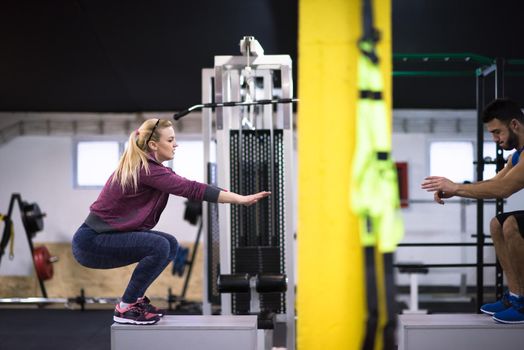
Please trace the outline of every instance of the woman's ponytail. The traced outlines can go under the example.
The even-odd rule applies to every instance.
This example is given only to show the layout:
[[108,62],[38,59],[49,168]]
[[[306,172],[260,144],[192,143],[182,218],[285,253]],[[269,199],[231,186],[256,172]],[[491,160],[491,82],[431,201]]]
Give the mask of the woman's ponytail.
[[147,144],[150,141],[159,141],[160,137],[160,130],[167,127],[172,127],[172,123],[168,120],[156,119],[148,119],[136,130],[131,133],[129,137],[127,146],[112,177],[111,184],[118,183],[124,192],[130,187],[135,191],[137,190],[139,174],[142,167],[149,173],[148,154],[150,151]]

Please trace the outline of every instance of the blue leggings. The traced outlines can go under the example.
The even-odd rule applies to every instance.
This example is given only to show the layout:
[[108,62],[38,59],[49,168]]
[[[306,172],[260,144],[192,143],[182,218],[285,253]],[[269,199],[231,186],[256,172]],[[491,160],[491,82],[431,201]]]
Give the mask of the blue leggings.
[[122,301],[126,303],[134,303],[139,298],[145,295],[146,290],[175,257],[178,249],[178,242],[172,235],[157,231],[116,232],[98,233],[85,224],[82,224],[74,235],[72,242],[72,249],[75,259],[82,265],[89,268],[106,269],[121,267],[134,263],[138,263],[132,274],[130,281],[122,297]]

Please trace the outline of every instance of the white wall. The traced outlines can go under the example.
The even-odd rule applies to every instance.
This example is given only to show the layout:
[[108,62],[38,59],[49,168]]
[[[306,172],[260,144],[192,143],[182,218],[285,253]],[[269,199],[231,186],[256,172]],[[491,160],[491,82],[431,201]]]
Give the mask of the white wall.
[[[73,141],[71,136],[21,136],[14,139],[0,147],[0,213],[7,213],[10,198],[12,193],[21,193],[22,199],[30,203],[36,202],[47,215],[44,220],[44,230],[36,235],[34,242],[70,242],[75,231],[84,220],[88,213],[90,204],[97,198],[99,190],[74,189],[72,175],[72,155]],[[17,204],[12,214],[15,230],[15,257],[11,262],[8,257],[10,251],[8,246],[0,264],[0,275],[29,275],[33,269],[26,236],[19,213]],[[195,238],[198,226],[193,226],[183,220],[184,204],[185,198],[171,197],[159,223],[155,229],[174,234],[180,242],[192,242]]]
[[[11,194],[18,191],[27,202],[37,202],[47,215],[43,231],[37,234],[34,242],[69,242],[77,227],[81,224],[88,213],[89,206],[97,197],[99,190],[74,189],[72,185],[72,158],[73,136],[46,136],[19,136],[0,146],[0,212],[6,214]],[[396,129],[393,135],[393,155],[395,160],[408,162],[409,192],[410,199],[425,200],[429,203],[413,203],[402,211],[405,222],[406,232],[403,242],[433,242],[474,241],[470,234],[476,234],[476,208],[474,203],[465,207],[465,220],[461,221],[461,205],[452,203],[441,206],[431,202],[432,196],[420,188],[420,183],[429,171],[427,145],[432,140],[445,139],[476,140],[476,134],[470,130],[453,133],[453,129],[445,128],[450,122],[440,119],[442,113],[425,111],[419,120],[410,115],[406,115],[408,128],[421,127],[421,131],[411,130],[406,133]],[[476,256],[475,248],[425,247],[400,247],[396,254],[398,262],[448,263],[475,262]],[[0,264],[0,275],[25,275],[33,272],[26,238],[17,207],[13,215],[15,226],[15,260],[9,261],[7,251]],[[183,221],[184,199],[172,196],[156,229],[174,234],[182,242],[193,242],[198,228]],[[455,285],[459,283],[462,273],[466,274],[468,285],[476,285],[475,268],[449,269],[431,269],[431,273],[421,277],[421,284],[436,284]],[[521,209],[524,194],[518,193],[508,200],[505,211]],[[423,121],[433,117],[442,123],[442,130],[430,133]],[[484,232],[488,233],[489,221],[494,213],[494,206],[487,204],[485,208]],[[492,284],[494,280],[494,269],[488,267],[485,271],[485,283]],[[493,248],[487,247],[486,252],[486,262],[494,262]],[[399,284],[408,284],[407,276],[401,275],[397,277]],[[177,132],[177,140],[184,140],[184,132]],[[463,125],[470,127],[467,117]],[[192,129],[191,140],[196,135]],[[117,140],[123,136],[114,136]],[[182,147],[178,152],[183,153]]]
[[[475,242],[476,238],[470,236],[477,232],[476,203],[473,201],[465,206],[458,203],[448,203],[444,205],[440,205],[432,201],[433,195],[420,188],[420,184],[429,173],[428,145],[430,141],[441,140],[467,140],[476,143],[476,136],[469,133],[454,134],[446,133],[393,133],[393,156],[396,161],[404,161],[408,162],[409,198],[413,200],[424,200],[428,203],[411,203],[408,208],[402,210],[406,230],[403,243],[428,242]],[[396,262],[421,262],[429,264],[456,263],[476,263],[476,247],[399,247],[396,253]],[[447,285],[456,285],[460,283],[462,273],[466,276],[468,285],[476,285],[476,268],[431,268],[429,275],[419,275],[419,284],[426,285],[442,284]],[[503,211],[522,210],[522,206],[524,193],[519,192],[508,199]],[[495,205],[486,203],[484,207],[484,233],[489,234],[489,222],[495,214]],[[487,267],[484,271],[484,284],[493,286],[495,279],[495,268]],[[495,263],[494,247],[485,247],[485,263]],[[398,284],[405,285],[409,284],[408,275],[400,274],[397,279]],[[490,140],[488,136],[484,140]],[[461,215],[464,210],[465,216]],[[453,153],[448,156],[453,157]]]

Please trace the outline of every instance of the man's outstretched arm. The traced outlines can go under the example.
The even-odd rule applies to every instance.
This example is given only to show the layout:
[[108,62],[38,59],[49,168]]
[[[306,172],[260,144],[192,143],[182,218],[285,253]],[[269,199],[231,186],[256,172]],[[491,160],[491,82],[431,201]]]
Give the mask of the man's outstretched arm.
[[422,183],[421,188],[429,192],[435,192],[435,201],[443,204],[443,198],[449,198],[453,196],[458,196],[468,198],[482,199],[507,198],[524,187],[524,160],[513,167],[509,161],[508,165],[491,180],[468,184],[463,184],[455,183],[446,178],[437,176],[428,176]]

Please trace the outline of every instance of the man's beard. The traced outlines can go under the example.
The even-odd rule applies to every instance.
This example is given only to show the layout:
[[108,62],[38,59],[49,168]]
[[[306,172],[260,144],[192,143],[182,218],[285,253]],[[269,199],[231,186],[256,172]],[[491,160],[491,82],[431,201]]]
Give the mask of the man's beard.
[[515,132],[512,131],[511,128],[508,128],[509,134],[508,139],[506,143],[507,145],[508,146],[503,148],[506,150],[508,150],[517,149],[519,145],[518,142],[518,137]]

